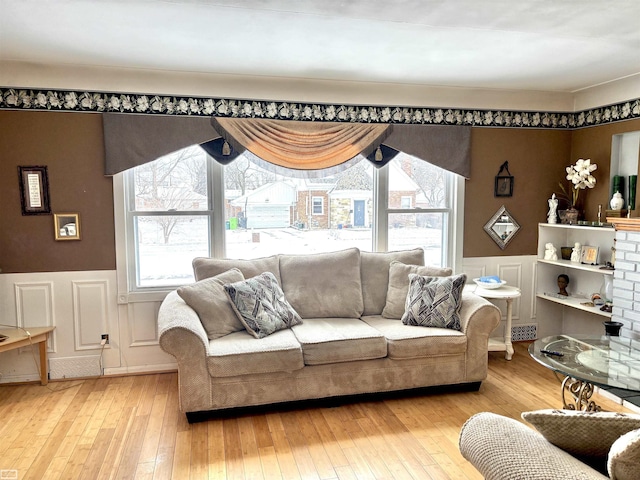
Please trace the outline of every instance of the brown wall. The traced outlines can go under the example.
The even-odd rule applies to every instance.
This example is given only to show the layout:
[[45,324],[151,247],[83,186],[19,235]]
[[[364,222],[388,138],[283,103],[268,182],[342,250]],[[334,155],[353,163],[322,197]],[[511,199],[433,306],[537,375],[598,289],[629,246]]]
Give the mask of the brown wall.
[[[96,114],[40,112],[0,111],[0,268],[4,273],[95,270],[115,270],[115,246],[112,179],[104,176],[104,147],[101,116]],[[49,181],[51,215],[38,215],[22,216],[17,166],[47,166]],[[81,241],[54,241],[53,213],[70,213],[80,213]]]
[[[537,252],[537,224],[545,221],[548,209],[547,199],[558,190],[558,182],[564,175],[564,169],[570,156],[571,142],[571,132],[539,129],[473,128],[472,133],[472,161],[471,180],[467,181],[465,194],[464,257],[476,257],[510,255],[529,255]],[[501,250],[483,228],[503,204],[522,227],[505,250]],[[509,171],[514,177],[513,197],[494,197],[495,177],[504,161],[509,161]]]
[[[103,175],[104,150],[101,116],[96,114],[40,112],[0,111],[0,267],[3,273],[115,269],[115,252],[112,181]],[[612,134],[640,130],[640,119],[615,124],[572,131],[535,130],[496,128],[474,128],[472,134],[472,173],[466,185],[464,247],[464,257],[531,255],[536,253],[538,222],[546,222],[547,200],[553,192],[558,192],[558,182],[564,178],[564,168],[580,157],[590,158],[598,164],[596,188],[586,194],[585,212],[588,220],[596,220],[599,202],[605,209],[609,199],[609,164]],[[21,216],[17,165],[44,165],[48,167],[52,212],[80,212],[82,241],[54,241],[53,216]],[[505,250],[501,250],[482,229],[484,225],[503,204],[523,227]],[[503,161],[508,161],[511,174],[515,177],[513,197],[494,197],[494,179]]]
[[[609,203],[611,196],[609,185],[612,136],[616,134],[640,130],[640,119],[628,121],[573,131],[571,155],[571,159],[589,158],[599,166],[595,174],[597,179],[604,188],[595,188],[585,195],[584,209],[587,220],[597,221],[598,204],[602,205],[603,215],[605,209],[610,208]],[[631,217],[638,217],[638,209],[632,212]],[[638,208],[638,199],[636,206]]]

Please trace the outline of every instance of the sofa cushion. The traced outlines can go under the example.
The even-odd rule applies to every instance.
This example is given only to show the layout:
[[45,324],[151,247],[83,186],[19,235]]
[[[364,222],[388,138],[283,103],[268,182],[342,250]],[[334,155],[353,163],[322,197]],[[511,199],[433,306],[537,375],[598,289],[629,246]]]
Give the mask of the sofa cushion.
[[363,303],[360,273],[360,251],[356,247],[336,252],[304,255],[280,255],[280,271],[282,288],[289,302],[302,318],[325,318],[329,317],[342,318],[359,318],[363,311]]
[[382,358],[387,355],[387,346],[386,341],[382,333],[356,318],[317,318],[313,319],[305,319],[304,323],[291,328],[302,347],[305,365],[318,365],[332,363]]
[[389,319],[376,315],[361,317],[363,321],[383,334],[387,340],[388,357],[394,359],[407,359],[460,354],[465,354],[467,347],[467,337],[459,331],[443,328],[418,328],[404,324],[396,319]]
[[287,301],[274,276],[271,272],[266,272],[246,280],[224,285],[225,290],[238,317],[249,332],[257,338],[262,338],[276,331],[291,327],[302,322],[301,318]]
[[462,274],[449,277],[427,277],[415,274],[410,274],[410,285],[406,303],[405,313],[401,319],[404,324],[428,327],[450,328],[456,330],[461,330],[459,311],[461,307],[462,293],[466,280],[466,275]]
[[389,267],[389,281],[385,305],[381,315],[387,318],[393,318],[400,319],[405,312],[406,300],[409,289],[409,274],[416,274],[426,276],[449,276],[453,273],[451,268],[444,268],[432,266],[423,266],[406,264],[398,261],[392,261]]
[[607,465],[610,478],[614,480],[634,480],[640,478],[640,429],[636,429],[623,435],[614,442],[609,452]]
[[[420,248],[410,250],[386,252],[361,252],[361,277],[364,307],[363,315],[379,315],[385,307],[386,300],[389,283],[389,275],[390,265],[392,261],[398,261],[405,264],[418,265],[424,265],[424,250]],[[404,298],[401,305],[404,309]]]
[[303,368],[304,364],[301,347],[291,330],[285,329],[274,333],[258,341],[251,335],[244,330],[210,341],[207,358],[207,368],[210,375],[214,377],[233,377],[238,375],[261,374],[275,372],[290,372]]
[[612,412],[591,412],[549,409],[526,412],[521,413],[522,418],[533,425],[549,442],[595,467],[602,471],[608,454],[614,442],[622,435],[632,430],[640,428],[640,415]]
[[243,274],[245,278],[250,278],[258,275],[264,272],[269,272],[273,273],[279,283],[280,281],[280,276],[278,256],[273,254],[273,256],[251,259],[223,259],[203,257],[198,257],[193,260],[192,264],[196,281],[211,277],[235,267],[239,269]]
[[238,331],[244,330],[244,326],[239,319],[226,294],[223,285],[245,280],[239,269],[234,268],[220,274],[197,282],[193,284],[178,288],[177,292],[188,305],[196,311],[210,340]]

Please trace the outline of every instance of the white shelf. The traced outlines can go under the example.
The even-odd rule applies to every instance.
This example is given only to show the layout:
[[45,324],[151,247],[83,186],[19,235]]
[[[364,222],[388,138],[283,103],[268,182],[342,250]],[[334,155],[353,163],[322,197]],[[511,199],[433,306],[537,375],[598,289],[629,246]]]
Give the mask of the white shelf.
[[[603,279],[610,279],[615,270],[601,269],[611,257],[611,249],[614,245],[615,229],[610,227],[585,225],[547,224],[539,224],[536,297],[539,334],[543,335],[562,333],[593,333],[600,330],[602,321],[612,318],[611,313],[600,310],[601,306],[590,307],[580,304],[589,302],[591,293],[600,291]],[[583,246],[588,245],[599,249],[598,265],[590,265],[568,260],[544,260],[546,243],[552,243],[557,249],[560,256],[560,247],[573,247],[576,242]],[[557,286],[556,279],[559,273],[566,273],[570,276],[569,292],[575,296],[565,297],[557,296]]]
[[538,259],[538,263],[542,263],[560,266],[564,267],[578,270],[582,270],[596,273],[608,275],[612,275],[615,270],[601,269],[602,265],[593,265],[583,264],[575,262],[568,260],[552,260]]
[[578,298],[574,297],[564,298],[559,298],[551,295],[547,295],[543,293],[538,293],[537,297],[545,300],[563,305],[569,307],[605,317],[611,318],[611,313],[602,311],[600,309],[601,306],[596,306],[592,307],[581,305],[581,303],[589,301],[589,299],[585,298]]

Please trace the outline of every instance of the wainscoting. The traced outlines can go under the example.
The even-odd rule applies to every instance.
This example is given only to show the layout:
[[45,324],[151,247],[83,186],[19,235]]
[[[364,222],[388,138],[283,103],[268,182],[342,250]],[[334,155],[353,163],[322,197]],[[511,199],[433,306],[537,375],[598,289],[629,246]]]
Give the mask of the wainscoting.
[[[149,301],[117,295],[116,271],[83,271],[0,275],[0,323],[25,328],[49,325],[56,327],[48,343],[51,378],[68,378],[175,370],[175,361],[159,349],[156,323],[157,311],[163,298],[163,294],[152,295]],[[498,275],[512,285],[522,289],[522,297],[513,303],[513,338],[523,340],[535,338],[536,325],[535,310],[535,256],[467,258],[463,260],[463,268],[469,279],[485,275]],[[35,381],[40,378],[31,347],[21,349],[0,354],[0,383]],[[109,344],[101,348],[101,334],[109,334]],[[503,322],[506,309],[503,301],[495,301],[503,312]],[[497,336],[503,335],[504,323],[498,329]]]

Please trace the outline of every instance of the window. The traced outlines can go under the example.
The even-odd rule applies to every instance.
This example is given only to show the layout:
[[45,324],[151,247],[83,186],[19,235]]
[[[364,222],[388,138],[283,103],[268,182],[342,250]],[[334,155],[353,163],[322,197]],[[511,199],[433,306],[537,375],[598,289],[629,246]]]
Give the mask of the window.
[[197,146],[192,146],[122,174],[126,222],[124,226],[127,261],[118,264],[127,266],[129,291],[163,290],[194,281],[191,263],[196,256],[213,256],[235,258],[255,258],[280,253],[315,253],[357,247],[364,251],[380,251],[424,247],[426,264],[454,266],[458,257],[454,248],[455,231],[454,216],[459,188],[463,183],[457,176],[402,152],[385,167],[376,170],[365,158],[341,173],[313,179],[303,179],[267,171],[243,156],[223,168]]
[[321,215],[324,213],[323,208],[323,199],[324,198],[315,196],[313,197],[312,198],[312,214],[315,215]]

